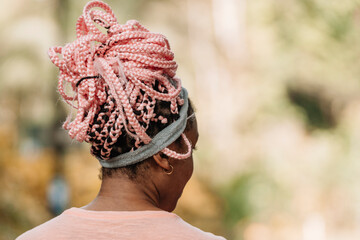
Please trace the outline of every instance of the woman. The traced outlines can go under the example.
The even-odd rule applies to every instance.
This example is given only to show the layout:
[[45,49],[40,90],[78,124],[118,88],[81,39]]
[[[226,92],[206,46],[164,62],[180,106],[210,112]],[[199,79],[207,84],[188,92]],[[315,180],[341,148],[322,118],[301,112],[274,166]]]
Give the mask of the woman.
[[[89,204],[81,208],[72,208],[65,211],[59,216],[21,235],[18,239],[22,240],[27,239],[224,239],[210,233],[206,233],[188,224],[176,215],[172,213],[183,190],[193,171],[192,153],[198,139],[197,123],[192,106],[180,81],[175,75],[177,66],[167,40],[163,35],[150,32],[136,21],[129,21],[124,25],[119,25],[109,6],[99,1],[94,1],[87,4],[77,23],[77,39],[64,47],[54,47],[49,50],[50,59],[60,70],[58,90],[64,100],[78,111],[73,121],[69,115],[63,126],[69,133],[70,137],[81,142],[85,141],[91,144],[91,152],[99,161],[102,166],[101,172],[102,182],[98,196]],[[64,82],[70,83],[75,95],[69,97],[64,91]]]

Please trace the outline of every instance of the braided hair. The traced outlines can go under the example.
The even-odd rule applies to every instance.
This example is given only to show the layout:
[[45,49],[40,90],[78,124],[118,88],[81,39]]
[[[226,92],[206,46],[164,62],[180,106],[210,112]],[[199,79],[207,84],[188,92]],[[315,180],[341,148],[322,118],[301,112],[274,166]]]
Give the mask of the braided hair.
[[[119,172],[125,174],[130,180],[137,181],[141,181],[146,174],[150,164],[150,160],[152,160],[152,157],[148,158],[143,161],[124,167],[112,168],[108,168],[102,167],[100,170],[99,178],[104,179],[109,178],[115,175],[116,176]],[[164,126],[158,122],[157,123],[153,123],[149,126],[149,130],[155,135],[162,130]],[[185,132],[193,128],[195,123],[194,118],[188,118],[186,127]],[[159,111],[162,115],[169,111],[168,106],[164,105],[155,109],[155,113]],[[121,148],[129,148],[128,142],[124,141],[117,141],[115,145]],[[187,113],[187,116],[191,116],[195,110],[190,99],[189,100],[189,105]],[[181,149],[184,144],[181,137],[180,137],[173,143]],[[168,117],[169,119],[173,118],[173,121],[177,116],[175,115],[171,115]],[[162,153],[159,154],[163,157],[166,157],[166,155]],[[116,147],[111,150],[115,152]]]
[[[91,144],[91,154],[105,160],[110,159],[120,154],[133,151],[149,143],[154,136],[167,126],[179,118],[179,112],[185,100],[179,96],[182,88],[180,79],[175,76],[177,67],[176,63],[168,41],[165,36],[151,32],[134,19],[123,25],[118,24],[113,12],[108,5],[100,1],[92,1],[85,6],[82,14],[77,21],[76,28],[77,39],[63,47],[59,46],[50,48],[49,53],[50,60],[59,68],[59,75],[58,90],[64,101],[77,110],[75,119],[70,114],[64,123],[63,128],[67,130],[70,137],[81,142],[85,141]],[[186,153],[178,153],[167,148],[163,149],[162,153],[170,157],[183,160],[191,155],[191,145],[185,134],[181,135],[189,149]],[[72,96],[68,95],[63,88],[65,83],[69,84],[74,92]],[[191,105],[188,111],[193,112]],[[99,28],[105,29],[105,34]]]

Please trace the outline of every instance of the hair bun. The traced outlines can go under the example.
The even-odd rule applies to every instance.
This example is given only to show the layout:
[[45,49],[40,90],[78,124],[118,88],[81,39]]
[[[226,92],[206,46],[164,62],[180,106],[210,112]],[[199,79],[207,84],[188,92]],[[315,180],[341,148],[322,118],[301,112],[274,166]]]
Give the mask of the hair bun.
[[[179,96],[181,89],[181,80],[175,77],[177,65],[174,59],[174,55],[165,36],[157,33],[152,33],[135,20],[131,20],[123,25],[118,24],[115,15],[108,5],[100,1],[94,1],[87,4],[84,8],[83,14],[78,19],[76,26],[77,39],[63,47],[59,46],[50,48],[49,53],[50,60],[59,68],[59,74],[58,91],[65,101],[77,110],[75,119],[71,120],[71,116],[68,117],[63,126],[69,133],[70,137],[80,141],[89,141],[90,125],[94,122],[94,117],[98,115],[99,107],[105,104],[116,109],[118,116],[113,117],[113,121],[117,121],[118,126],[116,132],[123,127],[129,135],[136,139],[136,143],[149,143],[151,139],[146,132],[150,120],[159,119],[154,112],[154,102],[158,100],[170,102],[171,112],[175,114],[183,103]],[[74,92],[74,96],[67,95],[64,90],[64,83],[69,83]],[[105,132],[103,137],[114,137],[114,133],[110,134]],[[167,123],[162,117],[161,122]],[[99,141],[103,141],[99,136]]]

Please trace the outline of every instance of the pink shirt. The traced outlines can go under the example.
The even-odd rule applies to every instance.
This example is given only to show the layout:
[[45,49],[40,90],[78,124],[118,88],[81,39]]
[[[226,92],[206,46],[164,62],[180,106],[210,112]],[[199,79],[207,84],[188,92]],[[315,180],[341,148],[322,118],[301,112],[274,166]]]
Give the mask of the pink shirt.
[[41,225],[33,229],[26,232],[17,238],[17,240],[46,240],[50,239],[54,240],[67,239],[82,239],[86,240],[93,239],[154,239],[158,240],[165,239],[181,239],[185,240],[189,239],[208,240],[224,240],[223,237],[216,236],[210,233],[204,232],[199,229],[188,224],[175,214],[164,211],[91,211],[79,208],[72,208],[65,211],[60,215]]

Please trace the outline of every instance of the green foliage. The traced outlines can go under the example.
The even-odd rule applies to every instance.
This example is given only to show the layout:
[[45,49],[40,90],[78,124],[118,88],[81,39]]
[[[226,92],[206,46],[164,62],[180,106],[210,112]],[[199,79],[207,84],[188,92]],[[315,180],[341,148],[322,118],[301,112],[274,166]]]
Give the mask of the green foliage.
[[221,192],[225,202],[225,212],[224,214],[227,225],[231,228],[241,221],[247,221],[256,220],[261,221],[267,218],[272,211],[274,211],[277,206],[281,204],[281,199],[283,198],[283,194],[279,185],[275,182],[273,178],[263,167],[256,165],[254,165],[245,172],[241,174],[224,187]]

